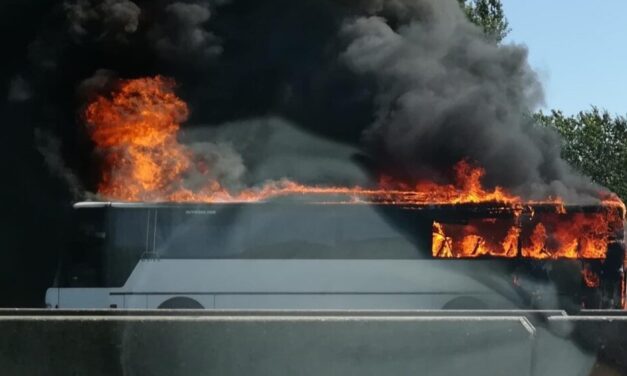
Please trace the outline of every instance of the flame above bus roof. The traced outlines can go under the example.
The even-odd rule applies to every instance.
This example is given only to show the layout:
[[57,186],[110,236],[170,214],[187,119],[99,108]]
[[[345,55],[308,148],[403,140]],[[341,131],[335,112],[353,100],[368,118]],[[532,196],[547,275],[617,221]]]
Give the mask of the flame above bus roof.
[[[382,174],[375,187],[307,185],[288,180],[271,181],[255,187],[229,191],[211,172],[211,161],[203,159],[176,139],[180,123],[186,120],[189,112],[186,103],[174,94],[174,80],[157,76],[130,80],[121,80],[118,87],[107,96],[99,96],[86,107],[84,114],[92,140],[103,156],[103,167],[98,193],[102,197],[120,201],[124,203],[80,203],[74,207],[157,207],[186,205],[285,202],[306,204],[383,205],[433,212],[433,256],[443,258],[477,257],[481,256],[510,257],[522,256],[532,258],[581,258],[604,259],[612,235],[624,227],[625,205],[617,196],[607,192],[599,192],[598,204],[587,207],[566,205],[561,197],[548,197],[539,201],[526,200],[498,185],[487,187],[483,185],[484,169],[463,158],[446,171],[450,177],[447,182],[424,180],[408,183]],[[193,188],[186,186],[184,177],[191,173],[201,173],[203,185]],[[440,223],[442,215],[452,215],[466,222],[454,227]],[[493,217],[507,216],[515,218],[503,228],[493,225]],[[525,228],[522,218],[541,218],[530,228]],[[481,218],[480,222],[472,223],[471,218]],[[544,216],[536,216],[536,212],[549,213]]]

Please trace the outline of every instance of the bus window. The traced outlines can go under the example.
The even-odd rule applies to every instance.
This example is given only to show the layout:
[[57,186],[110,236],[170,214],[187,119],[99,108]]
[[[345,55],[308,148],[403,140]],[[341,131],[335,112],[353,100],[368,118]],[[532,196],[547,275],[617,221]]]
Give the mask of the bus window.
[[305,205],[301,206],[279,205],[263,207],[258,210],[250,210],[247,214],[249,225],[246,246],[241,255],[246,258],[261,258],[314,259],[337,258],[336,241],[337,233],[336,207],[329,205]]
[[103,255],[103,262],[105,265],[104,281],[107,286],[122,286],[139,261],[143,254],[151,250],[148,247],[151,240],[149,236],[149,227],[154,211],[149,209],[125,208],[115,208],[107,210],[107,222],[108,236],[106,240],[106,251]]
[[386,210],[367,205],[287,205],[243,204],[239,205],[211,205],[202,209],[164,208],[155,210],[157,216],[154,236],[156,253],[162,258],[226,258],[271,259],[408,259],[425,257],[430,254],[419,249],[429,250],[431,234],[430,222],[423,228],[417,225],[415,220],[417,213],[400,209]]
[[245,226],[245,218],[238,218],[236,206],[217,209],[162,209],[157,211],[155,238],[155,250],[161,258],[221,258],[236,257],[241,251]]
[[60,273],[57,279],[57,287],[118,287],[122,286],[138,262],[142,254],[146,249],[146,238],[148,210],[134,209],[88,208],[75,210],[75,231],[68,247],[62,257]]
[[[420,236],[417,226],[413,226],[413,219],[416,213],[399,210],[378,210],[374,207],[365,205],[356,207],[349,211],[340,211],[338,215],[338,235],[336,247],[347,258],[388,259],[412,259],[421,257],[421,244],[415,240]],[[411,231],[404,231],[407,226],[411,227]]]
[[98,287],[103,285],[103,274],[102,255],[106,247],[105,243],[106,239],[106,232],[104,224],[103,210],[80,210],[74,212],[74,231],[67,247],[62,254],[61,267],[56,283],[60,287]]
[[[424,253],[417,251],[422,243],[414,241],[420,236],[415,230],[419,227],[405,222],[413,220],[415,213],[384,210],[368,205],[305,205],[305,206],[269,208],[255,212],[251,217],[247,247],[242,256],[249,258],[333,259],[410,259],[422,257]],[[404,225],[413,231],[408,231],[393,221],[400,219],[404,221]],[[430,227],[426,227],[425,237],[430,238]]]

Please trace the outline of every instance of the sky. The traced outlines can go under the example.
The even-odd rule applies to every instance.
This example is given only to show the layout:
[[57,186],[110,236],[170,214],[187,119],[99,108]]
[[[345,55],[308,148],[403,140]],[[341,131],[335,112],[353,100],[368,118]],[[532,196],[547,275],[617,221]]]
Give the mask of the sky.
[[572,1],[558,0],[502,0],[506,16],[509,20],[511,31],[505,41],[528,45],[530,64],[538,73],[544,85],[546,108],[560,109],[567,114],[572,114],[588,109],[593,105],[607,110],[614,115],[627,115],[627,4],[627,0],[612,0],[592,1],[576,0]]

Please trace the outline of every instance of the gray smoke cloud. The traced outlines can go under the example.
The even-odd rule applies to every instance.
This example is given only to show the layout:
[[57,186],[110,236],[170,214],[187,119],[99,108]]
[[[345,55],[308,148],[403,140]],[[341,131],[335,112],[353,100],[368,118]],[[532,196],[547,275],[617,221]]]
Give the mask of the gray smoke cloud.
[[29,100],[32,96],[32,92],[29,84],[21,75],[17,75],[10,80],[7,96],[7,100],[13,102],[21,102]]
[[230,143],[222,142],[218,143],[208,142],[194,142],[186,145],[193,155],[193,166],[185,173],[183,185],[193,191],[201,189],[207,186],[207,182],[215,181],[219,182],[225,188],[231,191],[237,191],[244,188],[243,179],[247,170],[241,155],[234,149]]
[[163,22],[157,24],[151,32],[151,37],[154,42],[154,46],[159,55],[167,60],[193,62],[201,62],[219,55],[222,51],[219,38],[204,28],[211,16],[210,4],[175,2],[165,6]]
[[61,152],[61,140],[49,132],[40,128],[36,128],[34,132],[36,148],[43,157],[45,163],[50,171],[65,182],[69,188],[72,195],[75,199],[92,196],[90,192],[86,192],[80,180],[70,168],[66,165]]
[[221,124],[215,127],[197,126],[184,132],[181,136],[181,141],[200,154],[208,154],[198,149],[194,140],[202,139],[213,140],[217,143],[202,144],[212,157],[208,158],[216,168],[221,182],[231,187],[252,186],[269,182],[287,179],[305,184],[332,185],[366,185],[371,182],[368,173],[354,158],[362,153],[358,148],[337,142],[306,131],[299,126],[279,116],[268,116]]
[[[456,1],[398,1],[386,4],[378,3],[378,11],[391,17],[365,16],[345,21],[339,33],[347,45],[340,58],[356,73],[373,78],[376,83],[375,106],[375,120],[363,134],[366,145],[387,160],[387,164],[409,178],[444,177],[454,163],[465,158],[487,169],[486,183],[502,185],[531,198],[539,198],[557,194],[574,197],[591,193],[597,188],[586,179],[576,174],[560,157],[560,139],[548,129],[535,126],[527,115],[543,101],[543,93],[536,74],[528,65],[526,48],[515,45],[498,45],[484,36],[480,29],[466,20]],[[390,19],[402,20],[394,28]]]
[[125,40],[128,34],[136,33],[139,25],[140,8],[133,2],[129,0],[107,0],[101,1],[81,0],[64,2],[63,7],[66,13],[68,24],[68,33],[77,40],[81,40],[89,35],[98,39],[108,39]]
[[[530,115],[543,100],[542,88],[536,73],[528,66],[525,46],[496,43],[465,18],[456,0],[336,0],[307,3],[276,0],[260,3],[249,0],[217,1],[165,1],[153,2],[68,0],[62,5],[69,41],[58,33],[42,33],[29,48],[34,72],[49,71],[74,59],[60,56],[78,54],[80,64],[90,60],[81,55],[83,45],[100,52],[91,63],[96,75],[76,85],[85,104],[93,91],[103,91],[115,75],[123,78],[160,73],[174,77],[181,84],[176,93],[188,102],[192,115],[191,122],[182,128],[205,127],[208,132],[189,132],[185,144],[195,146],[200,158],[216,164],[216,176],[225,186],[258,185],[269,179],[290,178],[304,183],[362,185],[381,172],[409,181],[426,179],[450,183],[453,166],[463,158],[486,169],[485,183],[489,186],[501,185],[526,198],[538,199],[557,194],[574,203],[594,198],[600,188],[574,171],[560,156],[560,138],[549,129],[535,125]],[[309,148],[315,139],[326,139],[339,148]],[[368,173],[364,173],[364,164],[354,169],[356,157],[367,160]],[[199,177],[190,171],[187,184],[198,186]],[[102,67],[102,58],[113,65]],[[33,79],[33,92],[40,93]],[[37,73],[48,80],[53,75]],[[65,50],[49,46],[70,46]]]

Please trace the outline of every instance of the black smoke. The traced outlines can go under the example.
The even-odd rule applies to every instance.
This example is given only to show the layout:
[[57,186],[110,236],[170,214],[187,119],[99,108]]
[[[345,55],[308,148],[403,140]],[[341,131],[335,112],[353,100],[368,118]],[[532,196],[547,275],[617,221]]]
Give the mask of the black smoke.
[[68,29],[68,33],[75,41],[80,43],[85,38],[92,38],[96,40],[111,39],[125,41],[127,35],[131,35],[137,31],[139,24],[140,9],[136,4],[129,0],[110,0],[100,1],[81,0],[77,1],[65,1],[62,7],[66,17]]
[[[386,171],[406,180],[428,178],[446,182],[453,164],[464,157],[486,167],[488,185],[502,185],[533,199],[555,193],[576,199],[589,196],[598,188],[576,174],[559,156],[559,139],[547,129],[536,127],[527,115],[542,101],[542,90],[535,73],[529,67],[524,46],[498,45],[465,19],[456,0],[394,0],[390,1],[304,0],[216,0],[212,1],[128,0],[11,1],[1,8],[3,48],[8,55],[2,77],[4,136],[6,219],[5,234],[7,263],[27,272],[16,277],[40,288],[50,284],[57,252],[62,246],[70,201],[82,198],[75,193],[95,191],[99,171],[94,170],[94,151],[79,113],[94,91],[106,88],[112,77],[131,78],[160,74],[173,77],[179,82],[178,93],[190,106],[191,116],[182,133],[205,158],[214,159],[230,185],[255,185],[266,179],[292,178],[311,183],[362,183],[366,175]],[[9,299],[5,304],[37,304],[42,301],[40,289],[37,296]],[[30,261],[38,260],[42,265],[32,266]]]
[[429,8],[416,10],[404,9],[402,15],[409,18],[409,22],[393,27],[387,18],[378,16],[360,17],[344,23],[339,34],[349,43],[340,56],[354,72],[374,78],[377,88],[374,97],[375,120],[363,133],[366,145],[382,154],[392,166],[397,166],[404,175],[417,178],[437,177],[449,171],[451,165],[465,158],[475,162],[486,169],[486,183],[493,185],[502,185],[524,196],[538,199],[553,195],[560,195],[571,200],[581,199],[581,195],[592,194],[598,188],[576,174],[560,157],[560,141],[549,129],[535,126],[528,115],[543,99],[541,86],[527,62],[527,50],[516,45],[497,45],[485,37],[478,28],[466,21],[455,2],[438,2]]

